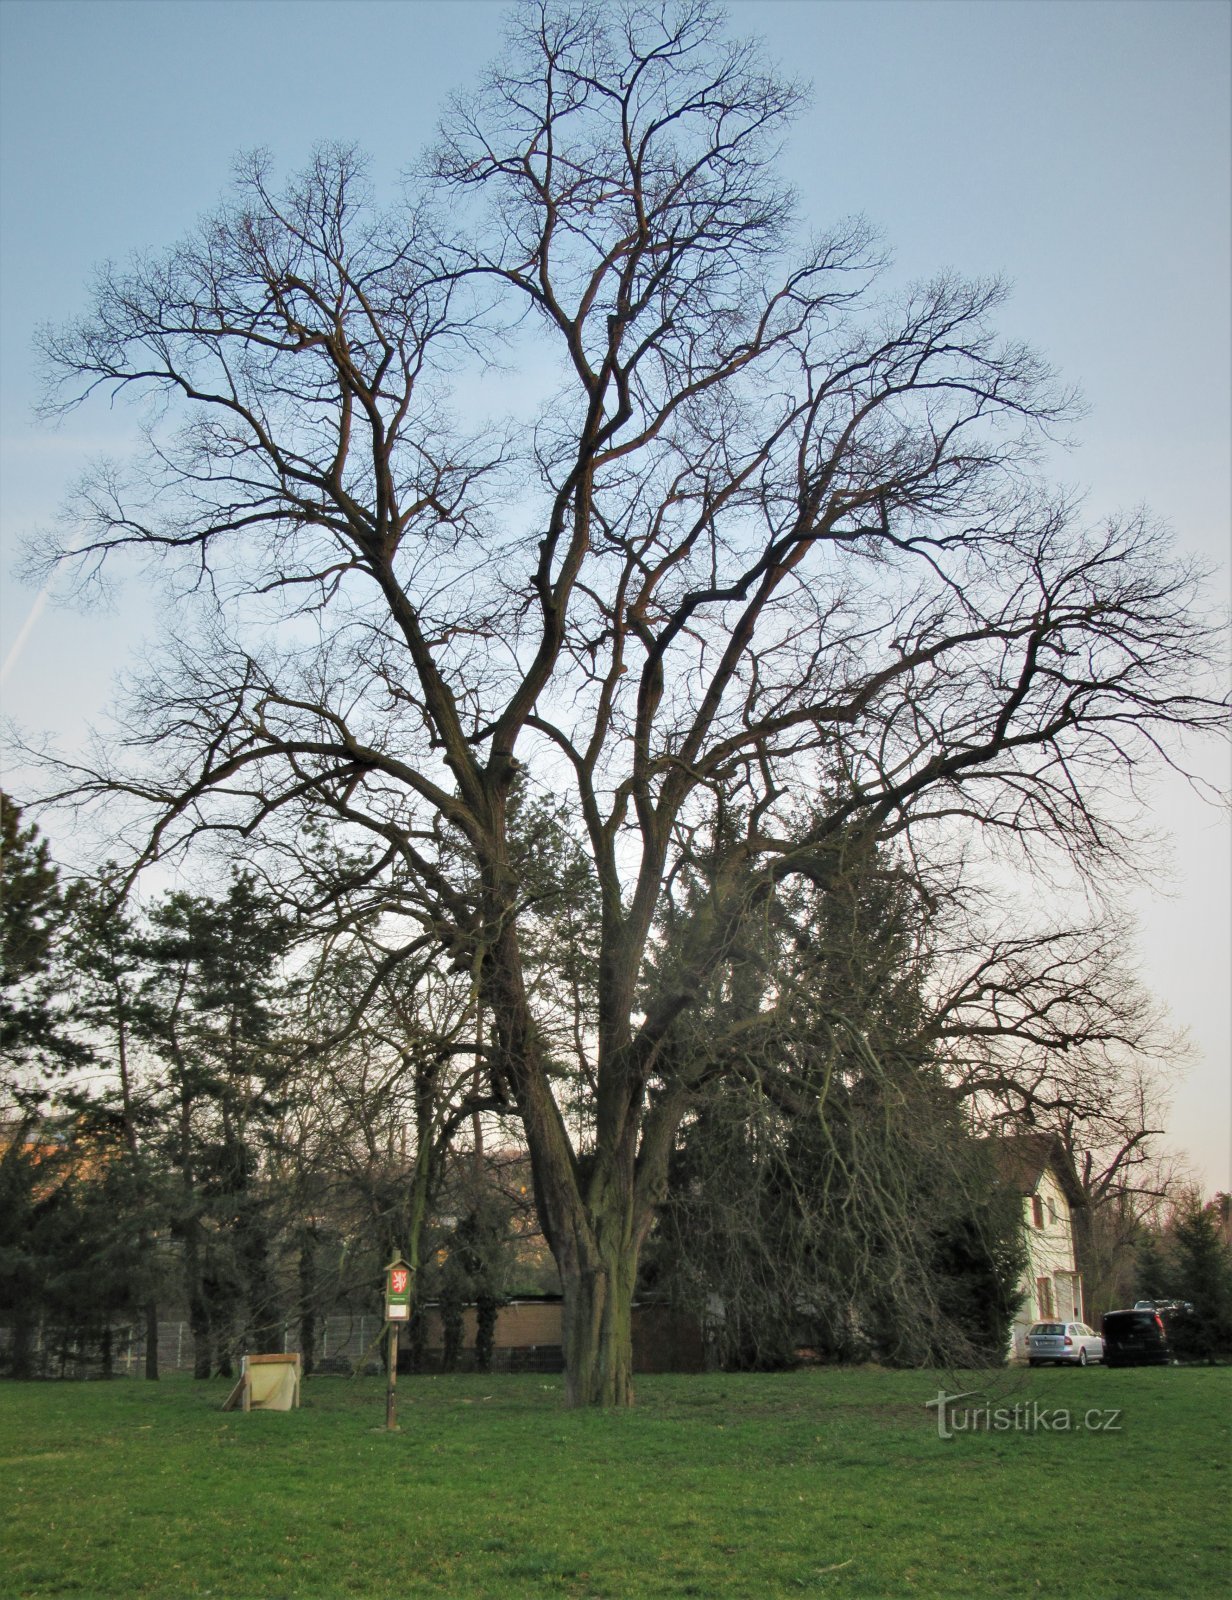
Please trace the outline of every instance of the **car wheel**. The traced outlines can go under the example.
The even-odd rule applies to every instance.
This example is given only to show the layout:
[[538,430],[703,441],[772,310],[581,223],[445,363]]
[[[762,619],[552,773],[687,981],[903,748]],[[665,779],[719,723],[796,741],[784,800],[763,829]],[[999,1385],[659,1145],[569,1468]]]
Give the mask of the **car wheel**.
[[1029,1358],[1029,1366],[1032,1368],[1038,1368],[1042,1363],[1038,1358]]
[[1078,1364],[1083,1367],[1087,1366],[1088,1359],[1086,1350],[1083,1348],[1079,1350],[1078,1360]]

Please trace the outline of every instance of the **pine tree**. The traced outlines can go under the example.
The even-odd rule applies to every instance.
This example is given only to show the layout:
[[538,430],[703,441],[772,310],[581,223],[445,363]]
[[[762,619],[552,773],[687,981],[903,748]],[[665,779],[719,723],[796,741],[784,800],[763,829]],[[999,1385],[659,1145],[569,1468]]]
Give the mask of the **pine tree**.
[[4,1073],[3,1088],[20,1105],[36,1107],[43,1101],[43,1084],[59,1070],[86,1061],[89,1050],[72,1036],[54,978],[56,947],[68,911],[58,869],[51,859],[49,844],[34,824],[21,827],[21,809],[0,790],[0,1060]]

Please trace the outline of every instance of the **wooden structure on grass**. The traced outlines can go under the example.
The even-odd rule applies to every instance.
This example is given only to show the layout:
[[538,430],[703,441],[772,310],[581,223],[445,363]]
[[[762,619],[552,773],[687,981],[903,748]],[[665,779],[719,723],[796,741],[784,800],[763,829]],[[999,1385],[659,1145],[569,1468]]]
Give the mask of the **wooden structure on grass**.
[[224,1403],[223,1409],[288,1411],[299,1406],[302,1371],[301,1360],[299,1353],[246,1355],[241,1358],[241,1376]]

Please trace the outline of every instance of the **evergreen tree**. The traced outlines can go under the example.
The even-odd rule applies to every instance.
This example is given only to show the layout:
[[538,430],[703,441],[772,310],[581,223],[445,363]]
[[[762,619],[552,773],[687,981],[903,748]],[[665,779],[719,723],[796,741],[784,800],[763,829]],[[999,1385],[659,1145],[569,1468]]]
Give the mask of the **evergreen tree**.
[[[702,1026],[674,1043],[692,1058],[698,1105],[674,1156],[670,1201],[651,1247],[647,1280],[708,1316],[721,1356],[729,1365],[783,1366],[801,1345],[835,1360],[876,1354],[893,1362],[1003,1359],[1021,1260],[1016,1206],[1002,1201],[924,1039],[928,900],[917,881],[887,852],[863,849],[855,840],[840,843],[824,889],[813,887],[773,902],[774,918],[745,915],[708,999]],[[711,887],[726,855],[721,816],[674,923],[666,928],[662,983],[696,931],[708,940]]]
[[66,965],[73,981],[75,1017],[88,1029],[99,1061],[115,1070],[101,1089],[95,1084],[67,1089],[60,1098],[75,1117],[79,1132],[104,1148],[107,1182],[99,1196],[111,1216],[129,1218],[133,1250],[132,1287],[142,1286],[145,1330],[145,1377],[158,1379],[158,1299],[168,1288],[159,1265],[158,1235],[168,1224],[170,1195],[165,1163],[160,1156],[159,1119],[165,1108],[158,1090],[139,1066],[141,1043],[150,1026],[149,1004],[143,990],[149,978],[146,943],[113,883],[114,869],[108,867],[95,882],[81,881],[74,885],[66,931]]
[[276,1349],[282,1333],[270,1246],[271,1196],[259,1180],[261,1161],[273,1139],[288,1063],[276,1045],[281,959],[289,944],[290,927],[249,875],[237,873],[224,897],[214,898],[176,891],[152,910],[146,952],[152,969],[143,990],[141,1015],[148,1044],[159,1058],[164,1072],[163,1155],[177,1182],[171,1224],[183,1250],[186,1293],[194,1336],[196,1376],[206,1378],[214,1367],[229,1373],[236,1342],[242,1338],[260,1350]]
[[49,845],[34,824],[22,828],[20,808],[0,790],[0,1061],[4,1074],[2,1089],[19,1104],[38,1107],[43,1098],[43,1081],[60,1069],[81,1064],[89,1058],[89,1051],[68,1032],[66,1010],[54,979],[56,947],[68,911],[58,869],[51,860]]
[[1190,1307],[1168,1328],[1178,1355],[1207,1360],[1232,1354],[1232,1247],[1221,1234],[1214,1206],[1203,1205],[1196,1195],[1182,1208],[1172,1227],[1176,1295]]

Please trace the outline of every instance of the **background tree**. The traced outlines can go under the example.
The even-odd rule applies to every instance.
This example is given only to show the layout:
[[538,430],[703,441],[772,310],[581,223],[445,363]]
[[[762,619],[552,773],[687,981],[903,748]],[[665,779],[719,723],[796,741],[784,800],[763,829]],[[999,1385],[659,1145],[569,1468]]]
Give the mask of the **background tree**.
[[151,909],[145,951],[148,964],[140,1008],[144,1039],[160,1063],[162,1083],[159,1112],[162,1157],[176,1182],[170,1225],[182,1248],[187,1300],[194,1337],[196,1376],[208,1377],[215,1366],[229,1372],[234,1345],[244,1332],[258,1351],[280,1348],[282,1328],[270,1258],[269,1192],[257,1181],[280,1107],[279,1095],[287,1074],[287,1058],[276,1042],[279,963],[290,939],[287,925],[249,876],[236,875],[225,895],[214,898],[176,890]]
[[450,1217],[435,1255],[436,1265],[429,1278],[427,1293],[435,1295],[444,1330],[444,1368],[452,1371],[462,1348],[464,1308],[473,1305],[476,1320],[475,1363],[477,1371],[491,1371],[497,1319],[515,1269],[515,1248],[512,1205],[491,1180],[490,1171],[465,1159],[444,1203],[459,1206],[459,1213]]
[[[8,1371],[14,1378],[41,1375],[75,1376],[92,1369],[111,1377],[115,1355],[114,1328],[130,1326],[137,1312],[161,1287],[166,1265],[153,1256],[143,1229],[149,1195],[147,1175],[132,1161],[116,1120],[78,1112],[55,1118],[32,1119],[12,1130],[0,1157],[0,1316],[9,1332]],[[41,1355],[36,1362],[36,1343],[41,1342]]]
[[33,1117],[9,1123],[5,1146],[0,1151],[0,1310],[9,1331],[7,1368],[14,1378],[32,1377],[35,1340],[45,1298],[49,1234],[53,1248],[56,1239],[54,1185],[47,1187],[47,1175],[37,1171],[45,1154],[28,1136],[37,1129]]
[[88,1036],[102,1078],[72,1082],[60,1092],[59,1103],[76,1121],[77,1130],[108,1147],[121,1146],[122,1156],[112,1147],[99,1157],[114,1193],[97,1196],[111,1213],[113,1225],[122,1217],[132,1236],[131,1278],[151,1291],[142,1306],[145,1326],[145,1377],[158,1379],[158,1290],[167,1291],[166,1275],[159,1268],[159,1235],[169,1225],[167,1171],[158,1153],[162,1096],[141,1070],[140,1049],[149,1022],[143,988],[148,980],[147,951],[136,924],[111,880],[116,875],[112,867],[95,883],[76,881],[70,898],[71,914],[65,928],[64,972],[72,987],[74,1021]]
[[58,869],[51,859],[49,845],[34,824],[21,827],[22,811],[7,794],[0,790],[0,1059],[4,1074],[0,1087],[6,1099],[18,1105],[37,1106],[43,1097],[46,1080],[65,1068],[84,1064],[89,1051],[71,1035],[62,993],[55,980],[56,945],[68,913]]
[[[166,662],[133,697],[130,738],[150,759],[126,771],[112,758],[68,774],[61,793],[134,800],[146,816],[148,862],[214,833],[261,842],[292,877],[303,826],[324,821],[375,851],[366,876],[476,981],[489,1022],[488,1086],[521,1116],[541,1219],[562,1275],[569,1401],[630,1400],[630,1308],[639,1252],[665,1194],[674,1136],[698,1095],[698,1072],[665,1047],[679,1019],[698,1005],[745,918],[802,880],[825,892],[837,860],[898,837],[925,853],[940,835],[976,828],[1027,859],[1058,848],[1096,881],[1130,859],[1117,783],[1179,731],[1218,727],[1222,717],[1204,674],[1213,646],[1194,588],[1145,514],[1090,527],[1034,477],[1035,442],[1072,410],[1040,360],[992,331],[1002,287],[947,275],[899,293],[877,291],[878,249],[861,223],[801,243],[774,151],[799,97],[703,4],[572,9],[545,2],[512,13],[506,58],[450,110],[407,204],[379,211],[353,153],[329,148],[279,193],[264,157],[243,164],[235,197],[175,250],[100,274],[91,311],[45,344],[66,407],[97,391],[149,399],[157,448],[83,483],[59,550],[88,574],[126,547],[169,558],[182,597]],[[511,840],[510,803],[519,775],[572,802],[600,905],[586,1072],[563,1086],[535,990],[526,888]],[[744,818],[714,876],[711,911],[666,990],[645,986],[664,893],[720,795]],[[552,390],[534,416],[522,386],[504,414],[456,425],[498,353]],[[565,1114],[580,1080],[590,1103],[583,1139]]]
[[1072,1162],[1086,1201],[1074,1218],[1087,1306],[1098,1312],[1133,1300],[1134,1255],[1144,1224],[1180,1187],[1176,1164],[1160,1150],[1168,1083],[1185,1061],[1188,1046],[1143,991],[1131,967],[1129,932],[1112,917],[1066,925],[1051,914],[1043,925],[1029,907],[1017,904],[990,920],[983,895],[972,895],[971,886],[933,884],[931,1005],[922,1046],[935,1053],[971,1128],[992,1136],[1047,1132],[1055,1135]]
[[1174,1225],[1177,1288],[1179,1296],[1194,1306],[1193,1312],[1185,1319],[1179,1332],[1181,1353],[1211,1358],[1232,1353],[1232,1246],[1225,1229],[1220,1228],[1221,1214],[1217,1204],[1203,1204],[1195,1197],[1183,1208]]
[[330,937],[307,981],[306,1045],[297,1067],[295,1161],[327,1212],[348,1219],[355,1239],[364,1238],[364,1259],[372,1252],[368,1279],[375,1284],[392,1253],[404,1254],[412,1268],[412,1301],[422,1296],[422,1275],[437,1242],[431,1225],[458,1132],[508,1103],[488,1091],[485,1074],[475,1066],[483,1051],[473,982],[468,973],[442,970],[432,945],[425,956],[416,939],[408,950],[404,927],[393,917],[382,927],[359,925]]
[[1139,1242],[1136,1294],[1167,1306],[1166,1323],[1172,1345],[1180,1358],[1210,1360],[1232,1354],[1232,1240],[1229,1236],[1229,1198],[1220,1194],[1208,1203],[1193,1189],[1181,1195],[1158,1227],[1142,1229]]
[[[824,895],[807,889],[773,903],[774,926],[748,924],[716,976],[710,1004],[692,1015],[681,1046],[694,1068],[705,1062],[700,1114],[685,1125],[667,1205],[649,1250],[653,1281],[709,1322],[720,1356],[729,1365],[776,1366],[791,1363],[802,1345],[827,1358],[966,1364],[1002,1358],[1016,1304],[1021,1252],[1018,1198],[1000,1195],[987,1149],[975,1141],[929,1043],[927,993],[929,899],[902,863],[886,852],[837,870]],[[691,921],[707,895],[702,884],[684,897]],[[682,930],[671,928],[663,941],[667,953],[679,948]]]

